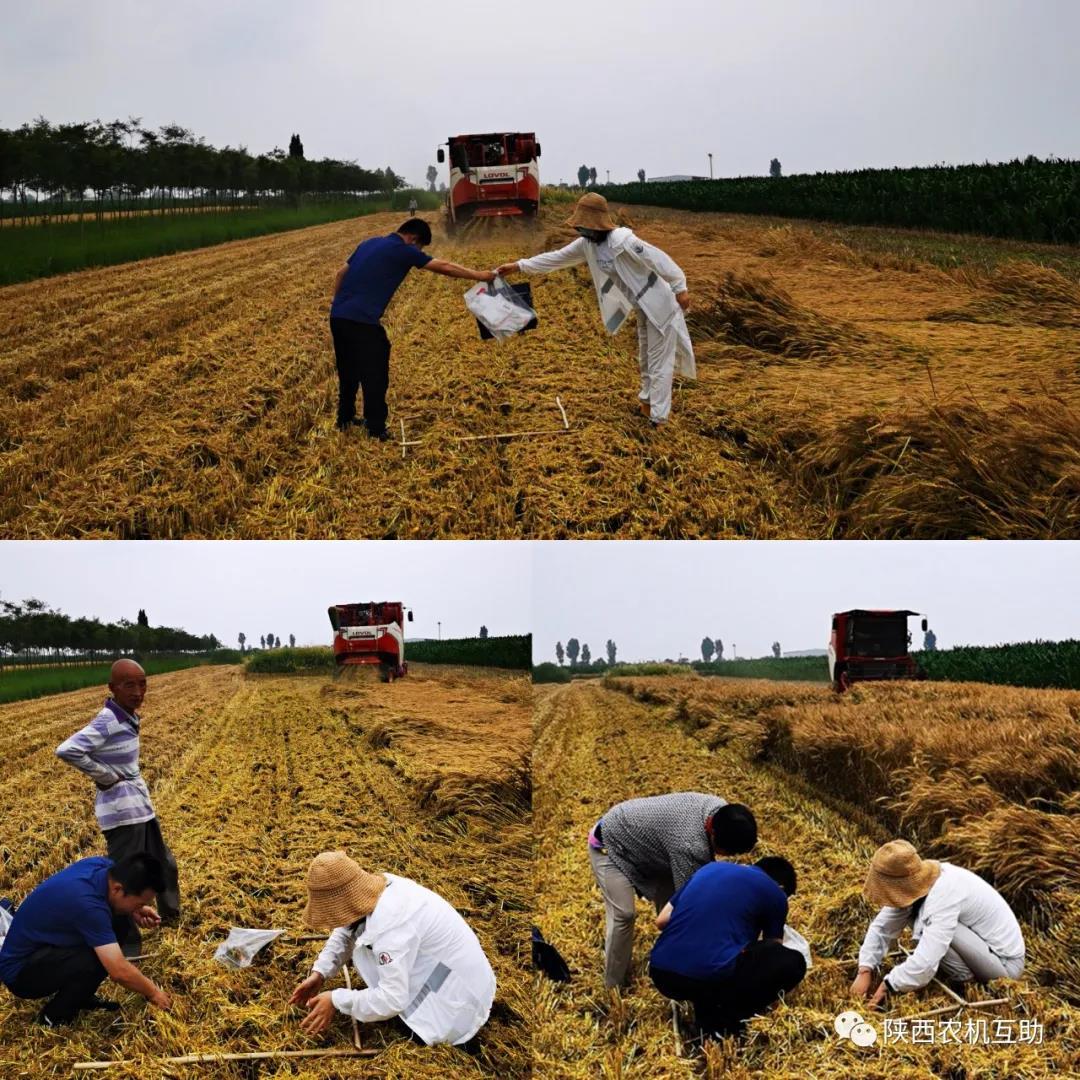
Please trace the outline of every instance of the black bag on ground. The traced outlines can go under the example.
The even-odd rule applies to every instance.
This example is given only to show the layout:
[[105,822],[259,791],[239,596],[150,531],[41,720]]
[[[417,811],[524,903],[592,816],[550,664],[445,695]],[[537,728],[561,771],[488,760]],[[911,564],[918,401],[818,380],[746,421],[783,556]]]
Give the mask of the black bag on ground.
[[556,948],[544,939],[539,928],[533,926],[532,931],[532,960],[533,966],[555,981],[561,982],[568,981],[572,974],[571,970]]

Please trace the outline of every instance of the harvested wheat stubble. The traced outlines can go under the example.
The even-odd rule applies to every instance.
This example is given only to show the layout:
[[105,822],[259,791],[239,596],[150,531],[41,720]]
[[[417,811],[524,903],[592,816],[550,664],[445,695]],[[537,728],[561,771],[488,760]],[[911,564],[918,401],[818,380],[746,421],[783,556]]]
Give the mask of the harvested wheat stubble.
[[[815,699],[814,687],[746,681],[729,687],[714,711],[748,726],[741,739],[709,750],[703,740],[709,729],[708,701],[714,691],[700,692],[695,679],[619,679],[620,693],[597,683],[543,689],[538,703],[534,809],[537,840],[538,923],[580,975],[566,987],[538,987],[537,1067],[550,1077],[739,1077],[762,1076],[821,1080],[985,1077],[1047,1077],[1070,1070],[1080,1046],[1075,1009],[1051,987],[1038,987],[1029,977],[1016,984],[999,984],[1014,1004],[989,1015],[1040,1019],[1045,1029],[1040,1046],[900,1045],[863,1050],[836,1040],[833,1017],[854,1004],[848,995],[858,947],[872,912],[860,896],[870,854],[891,832],[872,817],[842,802],[834,805],[822,788],[753,758],[750,726],[757,708],[778,717]],[[653,936],[647,904],[640,904],[634,958],[640,977],[622,997],[607,993],[602,986],[603,908],[588,867],[584,838],[597,817],[615,802],[630,797],[686,789],[710,791],[750,804],[759,818],[760,854],[777,853],[792,858],[801,879],[788,922],[810,939],[815,966],[790,999],[753,1023],[747,1044],[714,1046],[699,1063],[676,1057],[667,1004],[643,973]],[[894,1015],[911,1015],[951,1004],[948,995],[936,989],[901,999]],[[1054,936],[1029,928],[1028,940],[1038,961],[1055,955]],[[1006,995],[965,990],[969,1000]],[[681,720],[675,713],[683,698],[691,699]]]
[[[68,1074],[74,1062],[122,1059],[130,1063],[104,1075],[142,1078],[159,1074],[161,1058],[197,1054],[239,1053],[349,1046],[352,1034],[339,1016],[325,1040],[310,1040],[297,1030],[301,1012],[285,1004],[293,987],[309,970],[320,944],[301,940],[306,865],[320,849],[345,848],[364,865],[412,877],[446,897],[474,927],[496,972],[500,990],[475,1058],[451,1047],[416,1048],[389,1023],[363,1026],[364,1046],[379,1053],[364,1065],[364,1076],[439,1078],[525,1075],[529,1060],[529,984],[524,975],[532,888],[527,798],[493,809],[460,785],[470,775],[481,787],[499,777],[516,792],[514,765],[528,749],[530,707],[507,677],[457,675],[443,685],[435,675],[391,684],[343,686],[318,677],[244,677],[235,670],[198,669],[151,678],[143,737],[144,765],[156,763],[174,744],[176,755],[151,785],[157,813],[180,866],[184,914],[180,927],[146,935],[144,970],[175,997],[172,1012],[155,1012],[133,995],[106,986],[105,995],[121,997],[124,1009],[114,1023],[98,1012],[82,1018],[62,1037],[32,1026],[34,1006],[0,994],[0,1077],[41,1078]],[[41,792],[63,794],[56,814],[79,831],[79,846],[22,872],[3,892],[17,895],[68,860],[104,851],[92,817],[92,793],[84,781],[67,787],[69,770],[59,763],[36,779]],[[231,971],[212,960],[214,948],[234,925],[288,929],[247,970]],[[54,822],[25,800],[19,761],[9,761],[2,810],[6,821],[22,815],[27,827],[5,839],[9,851],[24,863],[36,829]],[[343,1065],[332,1059],[276,1060],[272,1075],[328,1078],[343,1075]],[[47,699],[52,712],[34,714],[34,725],[70,728],[73,705],[97,701],[87,692]],[[473,715],[481,715],[489,738],[499,740],[501,755],[482,766],[474,750]],[[361,729],[381,710],[393,733],[389,745],[375,750]],[[175,1074],[250,1077],[249,1065],[238,1061]],[[447,780],[447,812],[437,819],[421,804],[425,786],[438,792]],[[22,721],[19,706],[3,706],[6,731]]]
[[[673,421],[654,434],[637,411],[636,337],[632,328],[611,339],[600,326],[591,280],[583,269],[532,279],[540,329],[503,343],[482,342],[462,302],[462,283],[418,273],[406,279],[385,319],[393,345],[390,410],[426,441],[408,452],[332,430],[336,382],[326,315],[333,270],[362,238],[400,225],[398,215],[381,215],[1,289],[0,303],[0,535],[10,537],[229,538],[650,538],[946,535],[1075,536],[1067,505],[1074,479],[1058,448],[1073,445],[1080,392],[1080,332],[1066,317],[1070,294],[1040,270],[999,271],[997,291],[980,272],[946,274],[928,265],[861,255],[832,235],[755,219],[635,208],[632,223],[641,236],[667,250],[688,272],[700,363],[697,382],[676,382]],[[541,229],[513,229],[504,222],[447,239],[436,225],[435,255],[472,265],[489,266],[573,239],[563,225],[567,206],[546,210]],[[1006,461],[1018,442],[1028,446],[1037,482],[1030,494],[1008,480],[997,489],[954,445],[976,448],[976,463]],[[927,316],[1007,295],[1022,297],[995,322],[928,321]],[[459,442],[460,438],[551,427],[556,394],[572,419],[572,430],[560,438]],[[870,431],[880,424],[899,433],[896,460]],[[949,493],[924,515],[930,479]],[[1061,414],[1043,427],[1016,411],[1021,399],[1034,416]],[[1031,321],[1036,310],[1057,311],[1047,326]]]
[[1055,986],[1075,1004],[1080,1004],[1080,868],[1074,855],[1080,843],[1080,802],[1075,793],[1080,783],[1080,693],[970,684],[928,683],[865,684],[840,697],[826,688],[691,678],[660,680],[610,680],[610,684],[638,698],[670,705],[672,721],[710,746],[732,745],[755,760],[776,762],[837,798],[862,809],[891,831],[901,831],[928,853],[955,861],[988,877],[1023,917],[1040,930],[1055,928],[1055,941],[1074,944],[1072,948],[1045,947],[1028,965],[1031,977]]

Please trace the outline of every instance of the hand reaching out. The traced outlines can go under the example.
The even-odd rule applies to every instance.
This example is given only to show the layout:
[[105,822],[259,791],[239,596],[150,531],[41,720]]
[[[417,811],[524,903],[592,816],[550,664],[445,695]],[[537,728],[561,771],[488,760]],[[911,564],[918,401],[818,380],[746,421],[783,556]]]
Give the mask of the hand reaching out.
[[290,1005],[306,1005],[312,997],[320,991],[324,981],[322,974],[318,972],[312,972],[306,979],[297,986],[289,1000]]
[[519,265],[517,261],[501,264],[494,272],[496,274],[500,276],[505,276],[511,273],[515,273],[519,271]]
[[160,925],[161,921],[160,916],[156,910],[148,905],[145,905],[133,912],[132,917],[137,926],[144,929],[152,928]]
[[301,1029],[308,1035],[319,1035],[330,1027],[335,1011],[330,991],[319,994],[308,1002],[308,1014],[300,1024]]

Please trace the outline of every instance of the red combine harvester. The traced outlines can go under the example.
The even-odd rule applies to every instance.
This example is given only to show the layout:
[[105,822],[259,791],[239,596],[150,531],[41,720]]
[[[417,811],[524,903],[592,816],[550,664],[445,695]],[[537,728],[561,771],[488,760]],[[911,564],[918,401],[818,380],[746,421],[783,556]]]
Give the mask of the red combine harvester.
[[[830,676],[834,690],[842,692],[857,682],[903,679],[925,679],[925,673],[915,662],[909,653],[910,637],[907,627],[907,619],[920,613],[910,611],[874,610],[852,610],[833,615],[828,657]],[[928,628],[925,617],[922,621],[923,632]]]
[[[449,158],[449,188],[447,197],[448,231],[475,218],[514,217],[535,218],[538,211],[540,191],[538,164],[541,148],[533,133],[492,133],[451,136],[447,143]],[[446,161],[446,153],[440,147],[437,152],[438,163]]]
[[[334,605],[327,610],[335,633],[333,645],[335,660],[339,670],[347,666],[378,666],[382,681],[390,682],[407,674],[408,666],[404,658],[404,623],[406,616],[405,608],[398,602],[371,602]],[[411,610],[407,612],[407,620],[412,622],[413,614]]]

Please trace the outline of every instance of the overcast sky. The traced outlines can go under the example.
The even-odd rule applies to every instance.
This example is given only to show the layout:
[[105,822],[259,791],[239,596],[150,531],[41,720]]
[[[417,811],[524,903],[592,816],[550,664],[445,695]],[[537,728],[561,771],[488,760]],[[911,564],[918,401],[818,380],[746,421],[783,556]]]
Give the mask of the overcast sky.
[[647,0],[546,0],[542,5],[491,0],[417,0],[388,4],[350,0],[229,0],[103,0],[95,5],[36,0],[4,4],[0,51],[0,127],[15,127],[41,114],[54,122],[139,117],[150,127],[179,122],[217,146],[244,145],[254,153],[287,146],[291,132],[300,133],[308,156],[350,159],[370,168],[390,165],[413,182],[421,181],[438,145],[453,133],[534,129],[542,145],[541,176],[548,181],[571,180],[582,162],[623,181],[643,167],[649,175],[707,174],[710,151],[717,176],[765,173],[774,155],[788,173],[863,167],[1004,160],[1030,154],[1080,158],[1079,4],[1073,0],[908,0],[898,4],[860,0],[693,0],[677,4]]
[[[735,644],[741,657],[767,655],[774,639],[787,651],[827,647],[832,613],[853,608],[907,609],[926,614],[942,649],[959,644],[992,644],[1019,640],[1080,638],[1080,542],[812,542],[632,542],[612,543],[566,542],[535,545],[533,579],[544,584],[534,592],[534,660],[554,660],[554,644],[572,636],[589,645],[594,658],[602,657],[609,637],[617,643],[619,660],[699,657],[702,637],[722,638],[728,658]],[[922,643],[917,619],[909,621],[916,643]]]
[[177,626],[233,644],[242,630],[251,642],[267,632],[305,644],[327,644],[332,637],[326,609],[331,603],[399,599],[416,611],[409,637],[443,637],[475,636],[483,623],[493,635],[533,632],[536,661],[553,659],[554,642],[575,636],[599,658],[610,636],[625,660],[698,655],[702,637],[720,638],[744,656],[766,655],[777,638],[786,652],[827,646],[830,614],[851,608],[906,608],[927,614],[941,647],[1023,640],[1080,638],[1080,542],[622,542],[187,541],[173,542],[0,542],[0,600],[38,598],[70,615],[133,620],[143,607],[153,625]]
[[407,625],[406,638],[437,637],[457,637],[476,636],[482,623],[492,635],[528,633],[531,607],[530,556],[527,544],[486,542],[327,541],[21,542],[0,542],[0,599],[11,601],[35,597],[70,615],[135,621],[139,608],[145,608],[151,624],[181,627],[195,634],[213,633],[226,645],[235,646],[238,632],[244,631],[249,643],[270,632],[284,640],[295,633],[298,644],[329,644],[333,638],[326,608],[335,603],[377,600],[400,601],[414,609],[414,623]]

